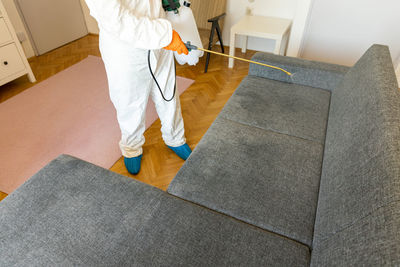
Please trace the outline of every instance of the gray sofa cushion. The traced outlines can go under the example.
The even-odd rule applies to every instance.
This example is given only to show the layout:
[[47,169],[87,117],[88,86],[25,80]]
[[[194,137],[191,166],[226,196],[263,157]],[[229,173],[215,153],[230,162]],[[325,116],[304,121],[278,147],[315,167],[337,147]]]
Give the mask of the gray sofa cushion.
[[252,59],[259,62],[280,67],[292,73],[292,78],[283,72],[275,69],[269,68],[254,64],[250,64],[249,75],[261,77],[269,79],[303,85],[330,90],[332,90],[338,86],[349,69],[349,67],[338,65],[301,59],[297,58],[282,56],[259,52]]
[[[314,238],[315,257],[314,261],[319,262],[330,253],[338,258],[331,258],[333,263],[338,263],[345,258],[341,259],[336,250],[340,242],[346,249],[346,258],[354,257],[358,258],[369,254],[375,244],[391,242],[391,239],[378,239],[387,236],[381,232],[391,229],[400,229],[400,222],[398,215],[385,217],[381,214],[391,213],[392,204],[400,201],[400,95],[390,55],[387,47],[376,45],[369,49],[351,70],[346,75],[341,86],[335,89],[332,94],[320,191]],[[373,227],[369,223],[366,229],[355,229],[363,226],[363,222],[379,220],[379,227]],[[367,244],[361,248],[356,246],[363,240],[371,240],[374,244]],[[400,247],[400,239],[391,249],[392,252],[398,252]],[[365,236],[350,235],[353,230],[362,232]],[[400,265],[400,252],[396,257]]]
[[309,264],[309,249],[303,245],[251,226],[171,196],[160,190],[110,172],[101,168],[68,156],[61,156],[43,169],[26,183],[0,203],[0,265],[5,266],[193,266],[265,266],[269,265],[304,266]]
[[317,142],[323,144],[325,139],[330,97],[330,91],[305,86],[280,82],[252,76],[248,76],[243,81],[228,102],[219,116],[245,124],[294,136]]
[[257,226],[280,234],[311,246],[322,159],[323,146],[318,143],[265,130],[245,125],[218,117],[172,182],[168,188],[168,192],[185,199],[205,206]]

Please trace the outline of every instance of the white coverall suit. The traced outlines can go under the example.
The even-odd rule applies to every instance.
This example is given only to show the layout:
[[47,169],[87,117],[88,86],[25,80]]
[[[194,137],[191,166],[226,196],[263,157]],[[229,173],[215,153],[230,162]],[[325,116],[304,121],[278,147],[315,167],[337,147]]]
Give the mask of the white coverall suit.
[[166,20],[161,0],[86,0],[92,16],[97,20],[100,30],[100,37],[99,44],[101,53],[105,66],[108,78],[110,97],[117,111],[117,117],[121,130],[122,135],[120,146],[123,156],[129,158],[140,156],[143,152],[142,147],[145,141],[144,135],[145,127],[145,112],[149,97],[151,96],[162,124],[161,130],[164,141],[168,146],[177,147],[185,144],[184,127],[178,95],[170,102],[164,101],[150,73],[148,66],[148,50],[151,50],[151,68],[161,88],[166,99],[171,99],[175,88],[174,52],[162,49],[170,44],[172,40],[172,27],[170,22]]

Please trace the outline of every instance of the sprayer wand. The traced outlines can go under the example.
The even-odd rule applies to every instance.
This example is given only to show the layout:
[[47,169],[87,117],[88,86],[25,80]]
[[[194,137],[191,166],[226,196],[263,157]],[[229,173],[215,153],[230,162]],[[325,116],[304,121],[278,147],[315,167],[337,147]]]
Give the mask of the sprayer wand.
[[189,42],[185,43],[186,46],[189,51],[194,50],[198,50],[214,54],[231,58],[238,60],[244,61],[246,62],[255,64],[270,68],[276,69],[281,71],[288,75],[288,76],[292,76],[292,73],[279,67],[278,67],[271,65],[265,64],[258,62],[246,59],[233,56],[217,52],[201,48],[197,47],[198,46],[193,45],[188,41]]

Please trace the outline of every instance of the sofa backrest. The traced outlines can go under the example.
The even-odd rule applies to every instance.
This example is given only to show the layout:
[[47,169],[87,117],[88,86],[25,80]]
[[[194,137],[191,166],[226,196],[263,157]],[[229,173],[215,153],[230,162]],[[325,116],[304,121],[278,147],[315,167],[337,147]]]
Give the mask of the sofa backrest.
[[253,56],[252,60],[262,63],[282,68],[292,73],[293,75],[289,76],[283,72],[272,68],[268,68],[255,64],[250,64],[249,71],[249,75],[275,80],[308,86],[329,90],[336,88],[338,86],[349,69],[349,67],[340,65],[308,60],[285,56],[276,55],[262,52],[258,52]]
[[373,45],[348,72],[339,86],[332,92],[319,197],[314,234],[312,261],[312,266],[343,266],[367,264],[371,266],[392,265],[400,264],[400,94],[389,51],[386,46]]

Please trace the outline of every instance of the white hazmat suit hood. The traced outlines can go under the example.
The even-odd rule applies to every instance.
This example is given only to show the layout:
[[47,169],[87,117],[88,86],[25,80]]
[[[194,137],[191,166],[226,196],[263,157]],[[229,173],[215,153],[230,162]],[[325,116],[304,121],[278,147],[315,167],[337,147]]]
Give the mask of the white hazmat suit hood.
[[145,141],[143,134],[145,130],[145,113],[148,101],[151,95],[162,124],[161,130],[164,141],[168,146],[177,147],[185,144],[184,127],[178,94],[169,102],[164,101],[149,71],[148,60],[165,97],[169,100],[175,91],[175,74],[173,52],[161,48],[168,46],[172,40],[172,27],[170,22],[165,19],[165,13],[162,7],[161,0],[86,0],[92,16],[97,20],[100,30],[99,46],[106,70],[109,84],[110,97],[117,111],[117,116],[122,135],[120,146],[123,156],[127,158],[137,157],[143,153],[142,146]]

